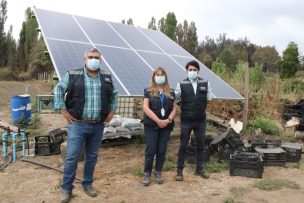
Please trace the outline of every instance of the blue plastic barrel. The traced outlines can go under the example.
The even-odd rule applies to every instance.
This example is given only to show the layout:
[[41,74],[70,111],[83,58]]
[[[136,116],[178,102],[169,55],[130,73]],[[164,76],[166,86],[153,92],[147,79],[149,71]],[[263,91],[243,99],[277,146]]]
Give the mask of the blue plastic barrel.
[[31,121],[31,99],[29,95],[19,95],[17,96],[13,96],[12,95],[11,100],[12,120],[14,124],[18,124],[21,122],[26,121],[26,125],[27,124]]

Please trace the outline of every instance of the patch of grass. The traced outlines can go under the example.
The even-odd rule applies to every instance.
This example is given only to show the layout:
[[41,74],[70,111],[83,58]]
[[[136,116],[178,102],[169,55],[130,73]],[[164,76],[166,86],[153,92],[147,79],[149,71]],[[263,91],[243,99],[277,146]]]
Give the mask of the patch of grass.
[[176,165],[177,164],[177,160],[176,157],[172,156],[168,156],[167,158],[168,162],[171,162]]
[[227,197],[224,199],[224,203],[235,203],[234,199],[231,197]]
[[296,163],[287,163],[283,166],[286,168],[295,168],[299,169],[300,167],[300,163],[298,162]]
[[286,188],[293,189],[298,189],[301,187],[298,184],[292,181],[286,180],[262,180],[255,183],[254,186],[255,187],[261,190],[273,191],[274,190],[279,190],[284,187]]
[[242,187],[232,187],[231,189],[230,187],[230,192],[231,192],[233,196],[237,198],[242,196],[250,191],[248,188]]
[[211,159],[210,161],[205,164],[205,169],[207,173],[217,173],[225,171],[229,169],[229,167],[228,163],[220,163],[216,160],[215,159]]
[[172,162],[165,162],[164,166],[163,167],[163,171],[170,171],[174,169],[175,168],[175,164]]
[[143,169],[138,167],[134,168],[130,168],[130,172],[132,175],[142,177],[144,174]]
[[39,136],[46,134],[44,133],[40,130],[38,129],[30,129],[28,130],[29,132],[30,137]]

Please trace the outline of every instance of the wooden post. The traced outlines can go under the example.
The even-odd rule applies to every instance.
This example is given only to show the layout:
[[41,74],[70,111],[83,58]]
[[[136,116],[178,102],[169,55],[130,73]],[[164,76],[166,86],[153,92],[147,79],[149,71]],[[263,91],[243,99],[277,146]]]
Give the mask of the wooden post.
[[243,132],[246,132],[247,127],[248,123],[248,108],[249,92],[249,66],[247,61],[243,66],[244,70],[244,95],[245,99],[244,103],[243,118]]

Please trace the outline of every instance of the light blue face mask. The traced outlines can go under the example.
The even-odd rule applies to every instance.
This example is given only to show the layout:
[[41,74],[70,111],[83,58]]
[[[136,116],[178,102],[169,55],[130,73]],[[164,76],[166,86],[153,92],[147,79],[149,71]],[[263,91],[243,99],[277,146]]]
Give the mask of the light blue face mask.
[[160,85],[164,84],[166,80],[165,76],[155,76],[154,79],[155,83],[159,85]]
[[88,58],[86,67],[89,69],[93,71],[95,71],[100,68],[100,60],[98,59],[89,59]]
[[198,72],[196,71],[189,71],[188,74],[188,78],[192,80],[196,79],[198,76]]

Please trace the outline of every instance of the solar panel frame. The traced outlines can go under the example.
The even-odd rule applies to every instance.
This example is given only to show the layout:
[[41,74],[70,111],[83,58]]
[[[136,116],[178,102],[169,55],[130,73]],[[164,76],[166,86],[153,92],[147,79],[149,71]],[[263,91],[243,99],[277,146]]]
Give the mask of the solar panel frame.
[[[137,27],[131,26],[95,19],[34,8],[35,13],[43,35],[57,74],[60,79],[64,71],[70,70],[75,67],[68,67],[67,64],[74,66],[78,63],[82,64],[78,58],[86,50],[80,51],[80,47],[90,48],[95,47],[101,50],[102,54],[102,68],[112,73],[114,82],[117,86],[120,96],[142,96],[144,88],[148,86],[150,81],[153,70],[159,66],[165,68],[168,73],[171,88],[175,87],[176,83],[186,77],[185,64],[191,60],[197,60],[193,56],[161,32]],[[225,99],[240,100],[245,99],[237,92],[205,66],[199,62],[201,67],[200,76],[210,81],[212,87],[213,97],[216,99]],[[61,33],[49,33],[52,27],[56,24],[60,24],[61,22],[65,22]],[[68,26],[66,22],[70,22],[73,18],[72,29],[80,33],[73,37],[69,38],[70,34],[67,30]],[[58,20],[49,27],[43,16],[45,12],[47,16],[52,16]],[[61,50],[57,47],[61,44],[68,44],[66,50]],[[68,20],[61,19],[57,16],[65,16]],[[73,58],[67,50],[72,50]],[[64,55],[67,59],[63,58],[60,53]],[[77,30],[75,24],[78,26]]]

